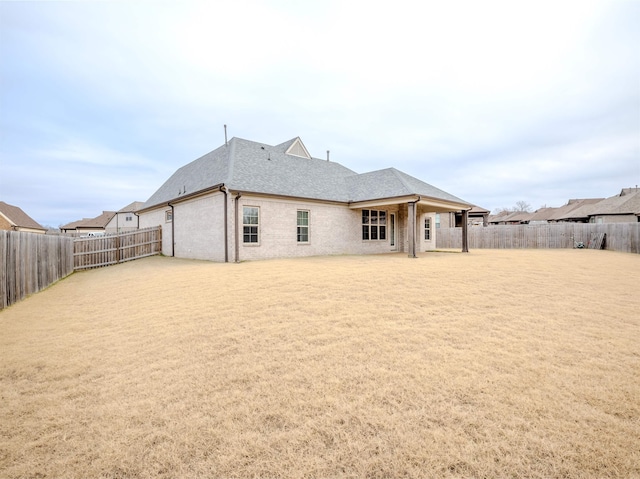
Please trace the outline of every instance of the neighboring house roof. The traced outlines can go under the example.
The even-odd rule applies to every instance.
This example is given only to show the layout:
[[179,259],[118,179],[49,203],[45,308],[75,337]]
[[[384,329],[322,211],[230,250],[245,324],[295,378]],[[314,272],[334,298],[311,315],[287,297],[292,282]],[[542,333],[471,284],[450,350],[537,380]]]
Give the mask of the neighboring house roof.
[[85,218],[62,226],[61,229],[65,230],[82,228],[83,229],[104,229],[114,216],[115,216],[116,212],[112,211],[103,211],[102,214],[94,218]]
[[529,223],[538,222],[548,222],[551,218],[557,209],[553,207],[545,207],[537,210],[533,213],[529,219]]
[[525,223],[529,221],[533,214],[531,213],[518,211],[510,213],[505,216],[497,216],[492,218],[490,222],[495,223]]
[[620,194],[606,199],[594,204],[590,212],[590,216],[603,215],[633,214],[640,215],[640,189],[629,188],[627,189],[623,189]]
[[134,212],[140,209],[144,204],[144,202],[136,201],[135,201],[130,204],[118,210],[118,213],[123,213]]
[[16,206],[8,204],[0,200],[0,214],[16,229],[22,228],[37,229],[44,231],[46,231],[46,229],[34,220],[20,208]]
[[233,137],[228,143],[178,169],[144,204],[144,208],[165,204],[182,196],[206,190],[223,184],[231,190],[339,202],[353,202],[413,195],[419,195],[450,202],[459,203],[463,207],[469,203],[393,168],[359,174],[335,162],[310,157],[299,137],[274,146]]
[[474,205],[468,212],[469,215],[482,215],[489,214],[490,210]]
[[572,213],[582,206],[590,205],[598,202],[603,200],[603,198],[589,198],[587,199],[570,199],[567,204],[560,207],[556,208],[554,212],[549,219],[553,221],[556,221],[564,219],[573,218]]
[[586,203],[564,215],[563,219],[585,219],[591,216],[604,215],[610,215],[631,214],[640,215],[640,189],[630,188],[623,189],[619,195],[614,196],[592,203]]

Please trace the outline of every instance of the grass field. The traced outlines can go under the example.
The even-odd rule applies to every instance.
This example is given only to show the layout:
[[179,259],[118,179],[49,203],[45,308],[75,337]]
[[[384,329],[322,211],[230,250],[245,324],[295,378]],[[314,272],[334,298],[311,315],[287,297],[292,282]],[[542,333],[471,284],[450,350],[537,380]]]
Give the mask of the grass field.
[[599,478],[640,477],[640,255],[588,250],[474,250],[470,253],[425,253],[417,260],[398,255],[326,257],[225,264],[157,257],[75,274],[0,313],[0,478],[174,478],[235,477],[338,478],[457,477]]

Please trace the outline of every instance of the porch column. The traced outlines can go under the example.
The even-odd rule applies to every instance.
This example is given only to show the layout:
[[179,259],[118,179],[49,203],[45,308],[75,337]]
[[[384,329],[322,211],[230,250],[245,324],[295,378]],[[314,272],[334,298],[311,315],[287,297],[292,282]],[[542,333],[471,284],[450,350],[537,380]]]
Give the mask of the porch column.
[[416,202],[409,202],[408,205],[408,254],[409,258],[417,258],[416,251],[416,220],[417,206]]
[[469,252],[468,247],[468,210],[463,210],[462,213],[462,252]]

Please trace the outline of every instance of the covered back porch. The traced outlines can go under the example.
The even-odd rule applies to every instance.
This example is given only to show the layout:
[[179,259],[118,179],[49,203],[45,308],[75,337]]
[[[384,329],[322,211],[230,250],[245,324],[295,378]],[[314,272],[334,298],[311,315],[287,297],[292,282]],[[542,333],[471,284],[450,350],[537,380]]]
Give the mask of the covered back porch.
[[[461,212],[463,218],[462,243],[462,252],[468,252],[468,242],[467,215],[472,206],[468,204],[442,200],[419,195],[407,196],[350,203],[349,208],[356,210],[364,210],[383,211],[387,212],[385,220],[388,231],[388,239],[391,251],[406,252],[410,258],[418,258],[417,254],[428,249],[435,249],[435,241],[437,233],[436,214],[455,212]],[[367,223],[374,220],[368,218],[368,214],[363,214],[363,240],[366,233]]]

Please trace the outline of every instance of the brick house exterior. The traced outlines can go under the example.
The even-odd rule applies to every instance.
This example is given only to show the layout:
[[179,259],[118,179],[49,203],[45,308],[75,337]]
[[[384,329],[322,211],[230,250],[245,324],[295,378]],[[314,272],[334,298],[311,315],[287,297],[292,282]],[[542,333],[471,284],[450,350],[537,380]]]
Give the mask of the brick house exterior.
[[472,207],[469,203],[393,168],[358,174],[337,163],[311,157],[299,137],[275,146],[233,138],[228,143],[177,170],[149,199],[138,211],[140,228],[162,225],[163,255],[226,262],[300,256],[405,252],[414,258],[418,252],[435,248],[435,213],[466,211]]

